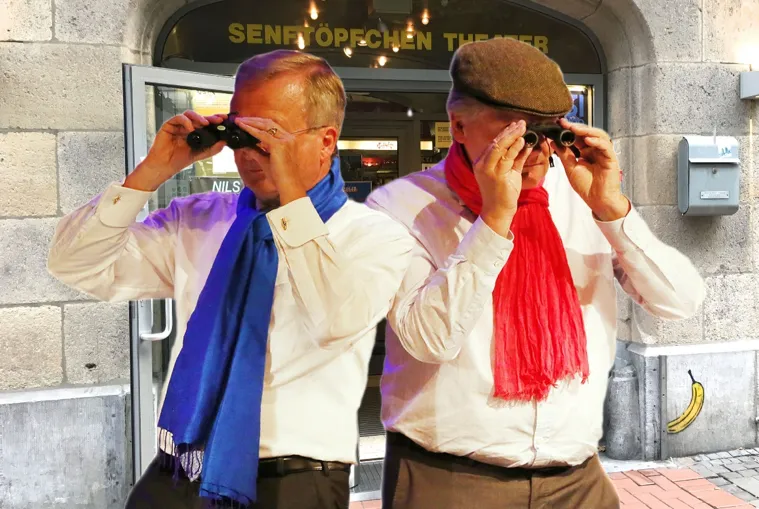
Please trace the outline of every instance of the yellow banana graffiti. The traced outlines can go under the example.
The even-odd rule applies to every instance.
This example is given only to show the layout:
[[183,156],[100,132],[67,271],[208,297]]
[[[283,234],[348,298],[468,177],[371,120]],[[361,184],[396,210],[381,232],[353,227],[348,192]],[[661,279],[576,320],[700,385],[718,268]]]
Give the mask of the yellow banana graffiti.
[[684,412],[678,417],[668,423],[667,427],[668,433],[680,433],[693,423],[699,414],[703,406],[705,394],[703,385],[695,380],[690,370],[687,371],[692,381],[691,387],[692,391],[690,403]]

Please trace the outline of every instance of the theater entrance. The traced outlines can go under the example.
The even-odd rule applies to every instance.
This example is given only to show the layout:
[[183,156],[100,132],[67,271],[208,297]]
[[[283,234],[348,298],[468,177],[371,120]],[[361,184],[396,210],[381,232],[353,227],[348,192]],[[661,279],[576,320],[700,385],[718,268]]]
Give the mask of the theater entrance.
[[[449,82],[445,72],[407,70],[367,79],[356,69],[338,70],[345,83],[348,99],[345,123],[338,146],[347,193],[359,203],[374,189],[400,176],[433,166],[444,158],[451,143],[445,111],[445,103]],[[124,65],[127,174],[144,158],[157,130],[165,120],[188,109],[207,115],[228,111],[233,85],[233,77],[160,68]],[[172,300],[148,300],[131,303],[131,374],[134,474],[139,477],[157,451],[156,423],[162,390],[169,375],[169,360],[172,349],[177,348]],[[380,484],[382,459],[384,455],[384,432],[380,417],[380,396],[379,385],[385,350],[385,322],[380,324],[369,368],[369,379],[358,415],[360,438],[357,446],[358,468],[354,468],[352,499],[359,500],[376,497]],[[209,191],[238,193],[242,187],[230,149],[224,149],[219,155],[189,166],[163,185],[153,196],[140,217],[165,206],[174,198]],[[586,82],[573,85],[577,118],[593,124],[596,86]]]

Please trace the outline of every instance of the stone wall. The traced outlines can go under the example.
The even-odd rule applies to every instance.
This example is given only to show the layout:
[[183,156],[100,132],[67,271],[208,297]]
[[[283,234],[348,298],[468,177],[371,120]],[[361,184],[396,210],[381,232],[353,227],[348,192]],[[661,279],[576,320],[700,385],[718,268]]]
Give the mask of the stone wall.
[[[552,0],[539,2],[583,21],[599,38],[606,52],[608,64],[609,129],[620,151],[625,170],[625,188],[652,229],[660,238],[689,255],[706,279],[708,290],[703,308],[694,318],[681,322],[664,322],[648,316],[642,309],[621,298],[620,338],[647,344],[678,344],[759,339],[759,275],[757,271],[759,240],[756,201],[759,196],[756,180],[759,175],[759,108],[756,102],[739,100],[739,72],[748,70],[752,58],[759,70],[759,2],[755,0],[677,0],[665,2],[650,0],[598,0],[569,2]],[[677,209],[676,186],[676,146],[683,135],[711,135],[716,127],[718,135],[736,136],[740,142],[742,163],[740,209],[734,216],[707,218],[682,218]]]
[[129,384],[129,305],[98,303],[52,279],[45,268],[48,249],[58,218],[84,203],[110,183],[124,177],[124,149],[121,63],[149,63],[149,52],[161,26],[184,2],[141,0],[5,0],[0,9],[0,506],[10,508],[121,508],[132,479]]

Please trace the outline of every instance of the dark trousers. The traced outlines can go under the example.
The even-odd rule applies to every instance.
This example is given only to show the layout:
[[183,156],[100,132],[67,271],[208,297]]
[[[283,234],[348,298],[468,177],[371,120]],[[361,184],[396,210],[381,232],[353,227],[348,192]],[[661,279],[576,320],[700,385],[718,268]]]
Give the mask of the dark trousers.
[[388,433],[382,485],[382,509],[419,509],[423,508],[448,509],[619,509],[620,503],[616,490],[601,465],[599,458],[595,455],[582,464],[574,467],[562,467],[541,469],[505,468],[488,465],[452,455],[432,453],[415,444],[403,435]]
[[[259,477],[257,484],[257,502],[244,509],[348,509],[350,492],[349,487],[349,473],[336,470],[330,471],[310,471],[293,473],[274,477]],[[209,501],[198,496],[200,482],[193,482],[183,475],[175,476],[172,468],[166,466],[166,462],[157,457],[132,489],[124,509],[183,509],[236,508],[240,506],[227,503],[210,504]]]

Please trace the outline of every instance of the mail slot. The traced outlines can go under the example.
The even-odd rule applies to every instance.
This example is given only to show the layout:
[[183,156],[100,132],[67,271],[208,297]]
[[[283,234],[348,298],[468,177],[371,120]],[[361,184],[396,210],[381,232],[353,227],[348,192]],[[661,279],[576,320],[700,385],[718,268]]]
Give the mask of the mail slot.
[[703,216],[732,215],[739,209],[740,170],[739,149],[737,138],[724,136],[686,136],[679,142],[678,159],[678,208],[684,216]]

